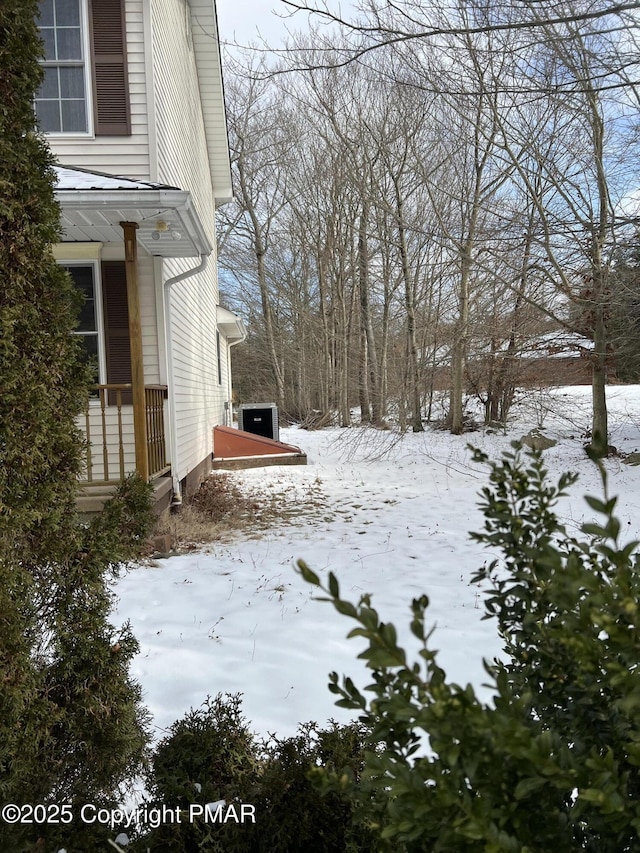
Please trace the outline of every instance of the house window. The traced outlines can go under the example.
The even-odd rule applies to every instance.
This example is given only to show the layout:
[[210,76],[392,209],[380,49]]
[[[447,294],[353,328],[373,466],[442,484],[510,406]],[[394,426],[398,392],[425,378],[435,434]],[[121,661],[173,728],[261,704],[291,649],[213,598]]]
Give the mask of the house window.
[[221,339],[219,331],[216,331],[216,338],[217,360],[217,366],[218,384],[222,386],[222,366],[221,343]]
[[[101,264],[97,261],[67,261],[61,260],[59,264],[69,272],[75,285],[83,294],[84,300],[75,334],[81,337],[87,362],[92,365],[96,384],[130,384],[132,379],[129,334],[129,321],[125,263],[121,261],[106,261]],[[131,391],[123,391],[120,398],[123,403],[131,403]],[[108,399],[110,405],[115,405],[117,398],[116,391],[110,391]]]
[[96,136],[109,135],[131,135],[129,94],[127,68],[124,0],[40,0],[40,16],[38,22],[44,43],[45,57],[43,63],[45,77],[34,102],[40,129],[45,133],[88,134],[94,131]]
[[88,87],[87,32],[84,3],[79,0],[41,0],[39,26],[44,45],[45,59],[43,63],[45,71],[43,83],[36,97],[36,111],[40,129],[50,133],[89,133]]
[[102,382],[105,375],[105,363],[103,337],[101,333],[102,323],[102,316],[100,294],[100,281],[97,264],[85,262],[81,263],[65,263],[61,264],[70,274],[76,288],[82,292],[84,300],[80,313],[78,325],[74,333],[82,338],[86,360],[92,366],[96,383]]

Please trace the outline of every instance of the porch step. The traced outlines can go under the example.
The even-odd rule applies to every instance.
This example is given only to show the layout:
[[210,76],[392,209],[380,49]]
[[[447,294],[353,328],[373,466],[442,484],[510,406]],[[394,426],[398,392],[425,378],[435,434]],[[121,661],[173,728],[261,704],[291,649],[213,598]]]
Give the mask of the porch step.
[[[113,497],[117,489],[117,485],[98,485],[80,484],[76,500],[76,507],[78,512],[82,514],[90,514],[101,512],[106,502]],[[153,497],[155,510],[158,514],[170,505],[172,494],[172,477],[164,476],[153,481],[154,493]]]
[[108,485],[87,485],[79,488],[76,500],[76,508],[79,513],[84,514],[91,514],[101,512],[106,502],[115,494],[117,487]]

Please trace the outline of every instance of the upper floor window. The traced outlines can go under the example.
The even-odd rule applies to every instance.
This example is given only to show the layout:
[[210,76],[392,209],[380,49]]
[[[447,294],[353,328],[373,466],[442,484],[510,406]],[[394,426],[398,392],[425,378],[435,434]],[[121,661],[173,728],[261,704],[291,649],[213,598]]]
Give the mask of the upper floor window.
[[35,100],[36,112],[40,129],[45,133],[88,134],[94,131],[96,135],[127,135],[131,133],[126,51],[124,0],[40,0],[40,16],[38,21],[45,48],[44,80]]
[[87,93],[88,72],[86,27],[81,0],[40,0],[40,28],[45,50],[45,75],[43,83],[36,97],[36,110],[40,127],[44,132],[59,133],[89,133],[89,109]]

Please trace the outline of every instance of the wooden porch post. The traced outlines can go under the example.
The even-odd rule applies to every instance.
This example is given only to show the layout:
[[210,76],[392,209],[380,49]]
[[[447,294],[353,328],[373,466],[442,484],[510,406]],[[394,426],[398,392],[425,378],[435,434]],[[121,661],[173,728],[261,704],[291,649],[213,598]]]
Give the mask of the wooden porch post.
[[124,232],[126,277],[131,358],[131,368],[136,469],[138,474],[145,480],[149,480],[149,470],[147,454],[146,408],[139,296],[138,290],[137,235],[138,224],[134,222],[120,222]]

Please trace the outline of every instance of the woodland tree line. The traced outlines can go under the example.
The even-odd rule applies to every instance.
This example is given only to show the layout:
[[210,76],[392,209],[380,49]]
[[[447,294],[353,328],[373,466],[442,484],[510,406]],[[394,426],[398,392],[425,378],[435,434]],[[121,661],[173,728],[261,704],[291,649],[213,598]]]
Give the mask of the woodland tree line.
[[[234,353],[234,373],[239,401],[275,400],[286,415],[302,420],[314,411],[336,412],[340,425],[352,423],[352,407],[359,407],[362,423],[381,424],[390,416],[403,427],[422,431],[424,420],[443,416],[454,434],[464,430],[466,393],[476,393],[483,402],[487,421],[505,421],[526,362],[538,342],[570,338],[592,368],[594,435],[607,436],[605,385],[614,368],[621,379],[637,378],[635,353],[640,309],[636,268],[638,189],[638,4],[582,0],[536,3],[525,0],[455,0],[446,6],[402,0],[394,5],[367,0],[353,22],[336,21],[325,10],[314,30],[292,38],[278,55],[254,51],[228,56],[226,90],[235,202],[220,208],[219,252],[225,298],[247,319],[249,337]],[[445,412],[436,407],[435,390],[447,390]]]

